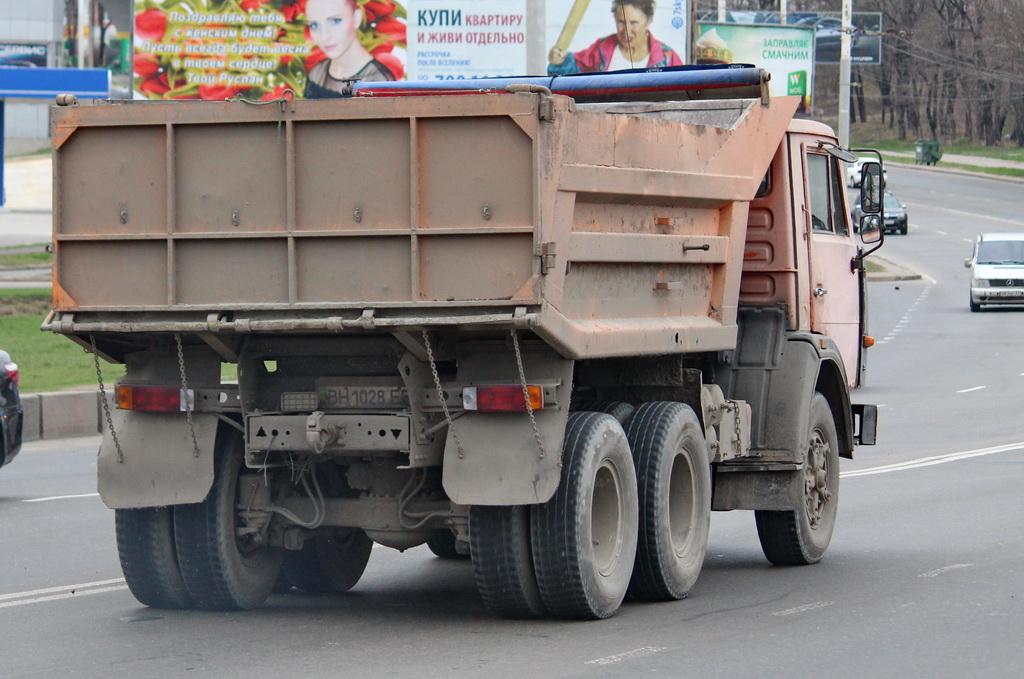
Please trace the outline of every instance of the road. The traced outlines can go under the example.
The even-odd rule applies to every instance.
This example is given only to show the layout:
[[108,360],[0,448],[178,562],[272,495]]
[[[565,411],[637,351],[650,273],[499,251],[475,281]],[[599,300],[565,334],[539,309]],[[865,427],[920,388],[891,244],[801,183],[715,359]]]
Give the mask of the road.
[[1024,357],[1019,340],[1023,309],[970,314],[967,304],[967,272],[962,265],[977,230],[1024,230],[1019,184],[891,168],[889,185],[909,207],[911,234],[886,238],[885,254],[927,275],[925,280],[870,284],[872,334],[879,340],[870,357],[869,385],[854,395],[858,401],[880,404],[879,446],[858,448],[856,460],[844,462],[838,527],[829,552],[817,567],[772,568],[760,553],[751,513],[715,514],[705,569],[689,600],[667,604],[627,604],[610,620],[590,623],[506,621],[492,617],[478,600],[469,563],[437,560],[423,547],[403,553],[377,548],[363,580],[350,594],[337,596],[274,595],[262,609],[241,614],[150,610],[137,604],[121,581],[113,534],[113,517],[94,493],[96,438],[33,443],[0,474],[0,677],[215,677],[262,676],[423,677],[748,677],[812,675],[834,677],[1015,677],[1024,675],[1024,649],[1018,640],[1024,624],[1024,433],[1019,414],[1024,403]]

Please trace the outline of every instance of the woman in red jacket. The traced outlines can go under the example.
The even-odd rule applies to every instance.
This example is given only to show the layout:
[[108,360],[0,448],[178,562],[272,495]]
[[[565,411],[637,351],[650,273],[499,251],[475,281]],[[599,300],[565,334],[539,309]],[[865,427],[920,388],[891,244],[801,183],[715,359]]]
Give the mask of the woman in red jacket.
[[614,0],[612,9],[616,22],[616,33],[600,39],[587,48],[573,53],[554,46],[549,53],[548,75],[563,75],[577,73],[588,73],[638,68],[647,68],[683,65],[678,53],[667,45],[656,40],[649,30],[655,10],[654,0]]

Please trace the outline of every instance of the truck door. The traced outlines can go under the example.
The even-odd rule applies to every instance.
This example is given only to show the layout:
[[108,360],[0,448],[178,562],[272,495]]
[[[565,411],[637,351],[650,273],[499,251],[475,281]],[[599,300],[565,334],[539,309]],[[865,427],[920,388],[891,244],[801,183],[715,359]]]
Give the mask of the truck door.
[[845,191],[838,160],[820,150],[816,143],[806,139],[801,145],[804,162],[806,200],[804,213],[806,217],[809,248],[810,274],[811,330],[829,336],[836,343],[843,358],[847,378],[851,386],[855,386],[858,377],[861,339],[859,275],[852,265],[857,250],[850,232]]

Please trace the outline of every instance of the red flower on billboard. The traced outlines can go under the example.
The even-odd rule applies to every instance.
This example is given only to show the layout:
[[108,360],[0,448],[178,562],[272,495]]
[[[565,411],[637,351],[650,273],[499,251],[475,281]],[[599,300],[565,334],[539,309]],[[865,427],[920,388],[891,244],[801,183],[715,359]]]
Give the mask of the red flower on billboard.
[[135,74],[143,78],[150,78],[158,73],[160,66],[160,62],[151,57],[139,54],[134,57],[134,70]]
[[288,4],[284,4],[279,10],[287,23],[295,22],[297,18],[305,12],[306,0],[296,0]]
[[397,42],[405,42],[407,37],[407,28],[405,23],[398,19],[391,17],[386,17],[376,22],[375,27],[379,34],[387,34],[389,38]]
[[361,6],[364,12],[365,18],[364,20],[366,24],[370,24],[380,18],[389,16],[395,11],[396,7],[395,3],[387,0],[370,0]]
[[213,84],[211,85],[199,85],[199,92],[200,98],[206,100],[220,100],[229,99],[250,88],[247,86],[239,86],[220,84]]
[[271,1],[272,0],[241,0],[239,3],[239,7],[244,10],[249,11],[257,10],[261,8],[261,6]]
[[376,60],[385,66],[393,75],[396,80],[401,80],[404,75],[404,66],[401,60],[394,55],[388,52],[384,52],[375,55]]
[[322,50],[318,47],[314,47],[309,55],[304,59],[304,65],[307,72],[315,65],[326,58],[326,56]]
[[163,39],[166,31],[168,22],[167,15],[159,10],[155,9],[148,9],[137,14],[135,20],[135,26],[136,36],[148,41],[159,41]]

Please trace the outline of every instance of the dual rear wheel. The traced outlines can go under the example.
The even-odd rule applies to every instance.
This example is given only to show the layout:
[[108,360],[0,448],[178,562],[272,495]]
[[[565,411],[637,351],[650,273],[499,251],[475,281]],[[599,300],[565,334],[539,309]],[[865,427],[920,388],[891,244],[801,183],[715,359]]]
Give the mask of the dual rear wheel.
[[613,404],[601,404],[602,412],[579,412],[570,414],[563,447],[562,479],[556,494],[546,503],[528,507],[471,507],[470,530],[475,577],[486,605],[501,616],[520,618],[550,615],[561,618],[598,619],[613,615],[627,595],[646,600],[678,599],[687,595],[701,569],[706,549],[710,510],[710,471],[701,428],[693,411],[683,403],[646,403],[625,416],[625,430],[617,417],[624,409]]

